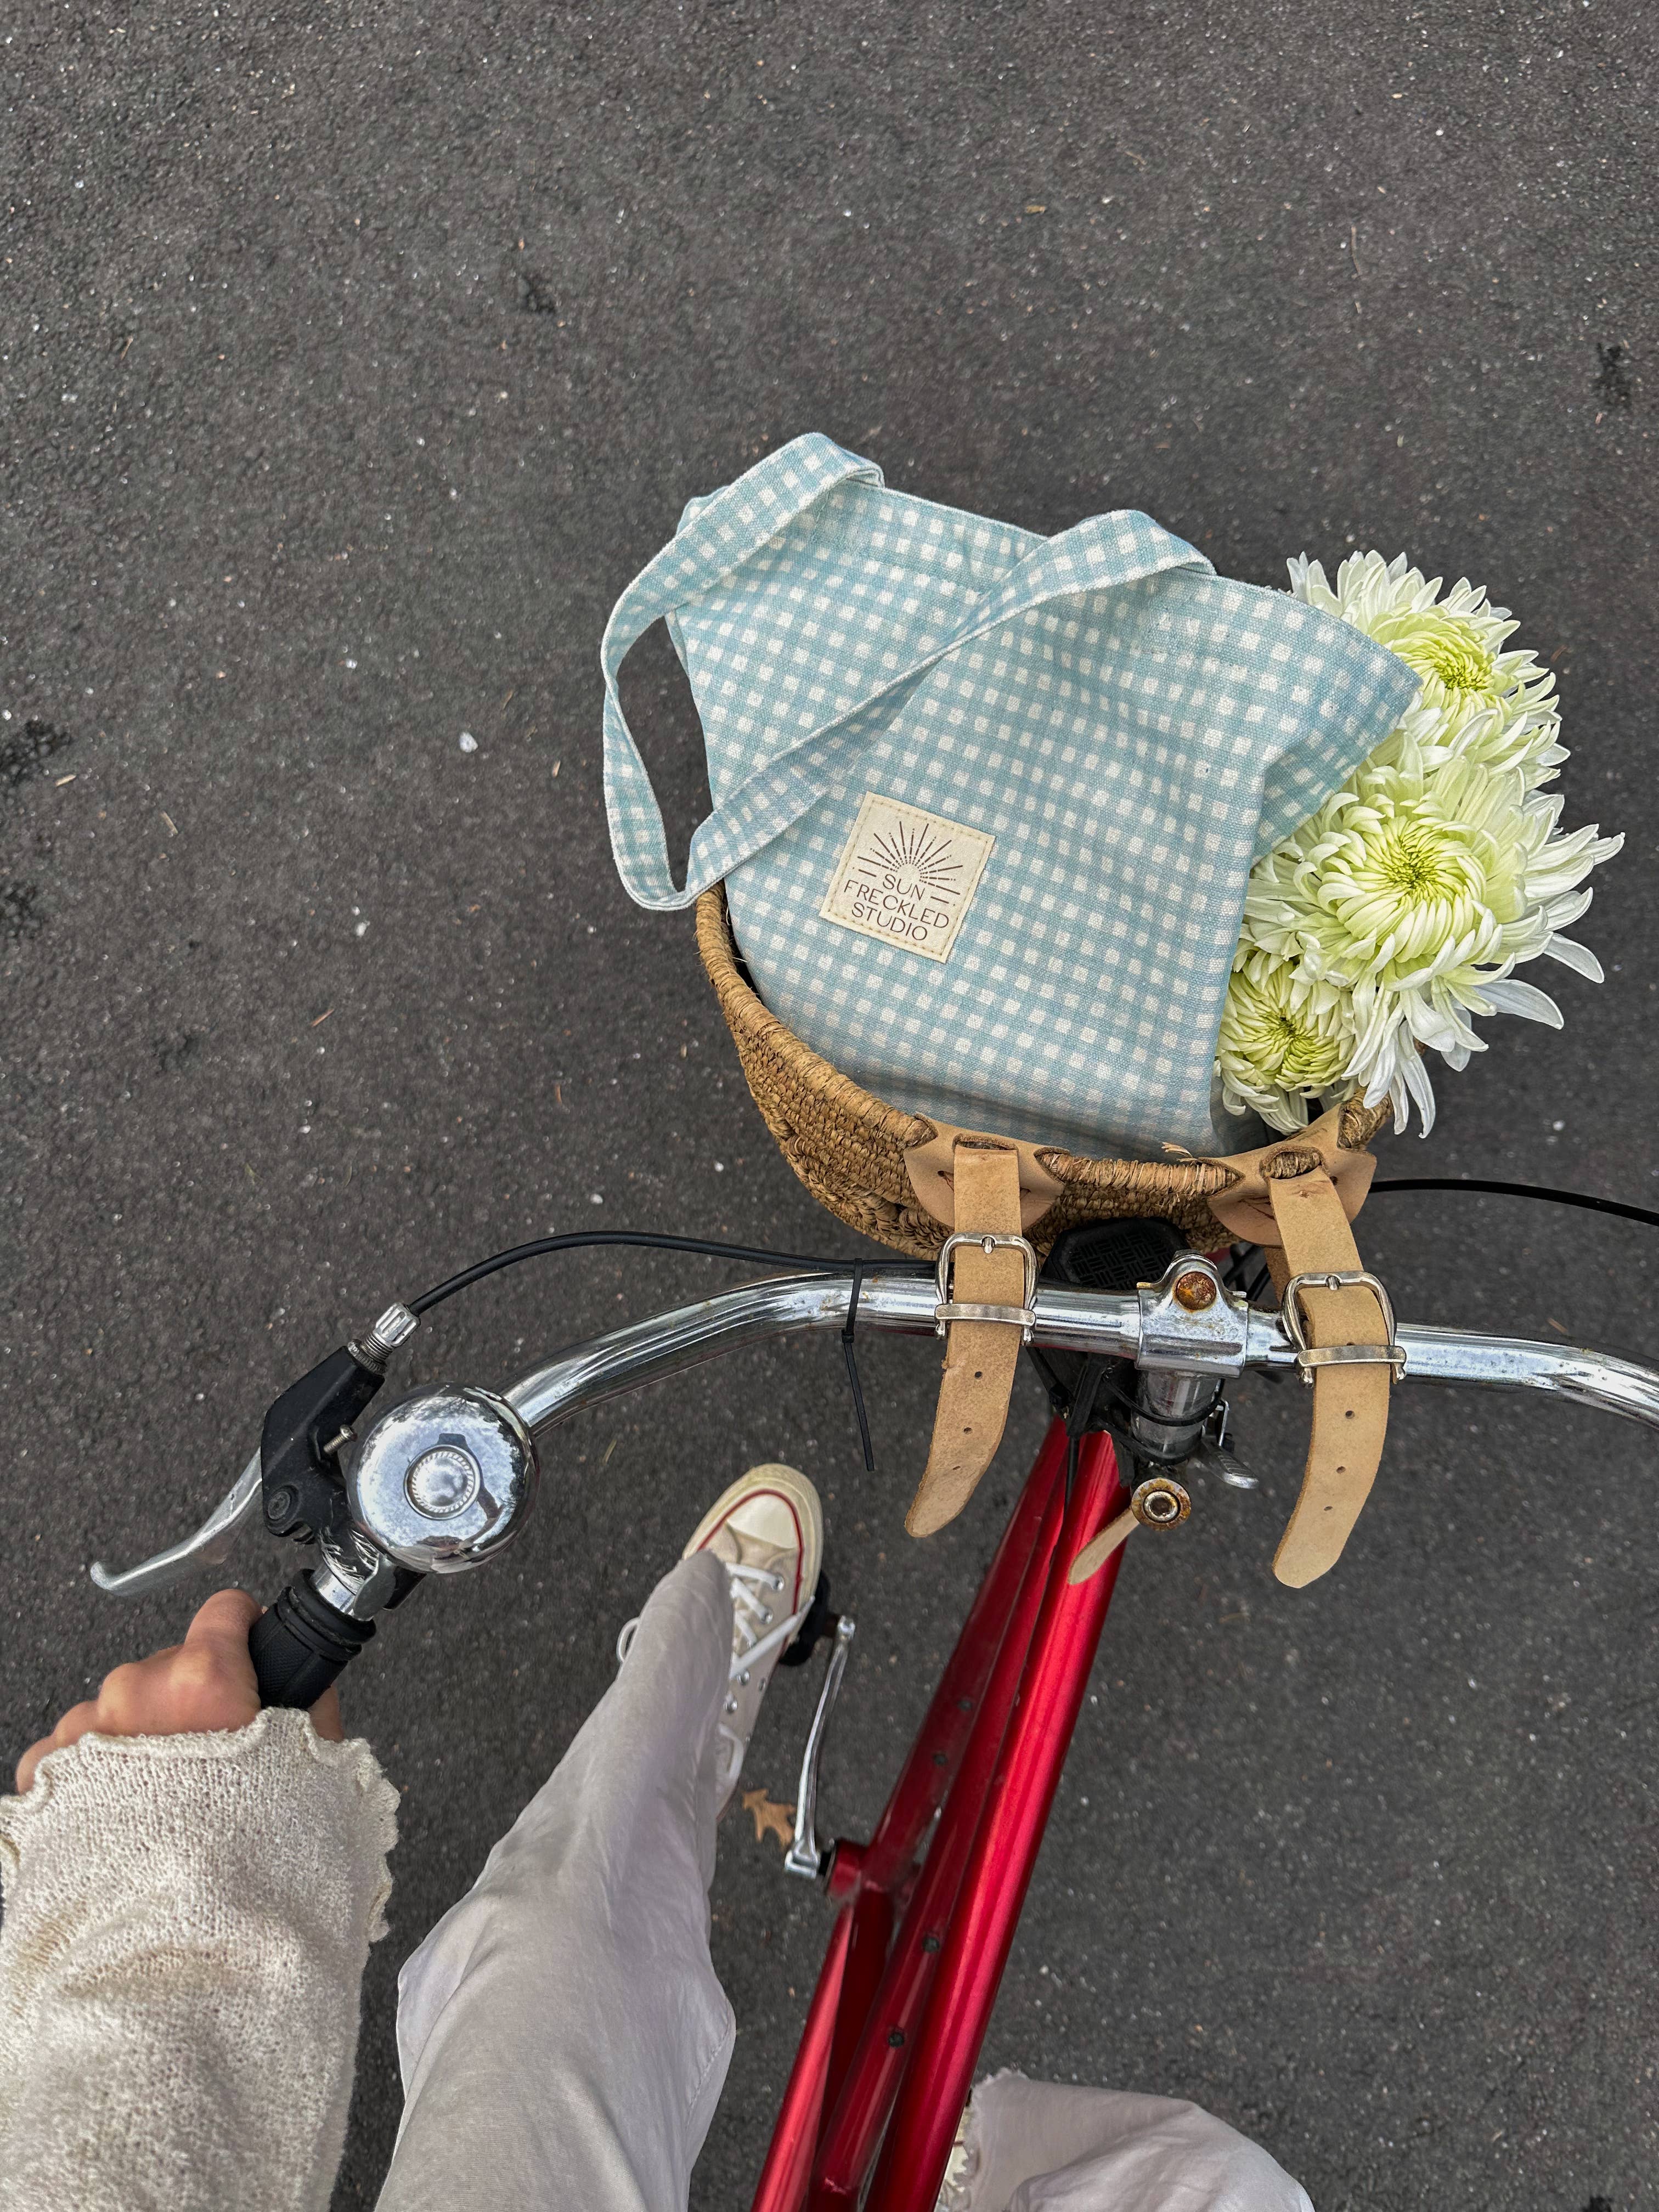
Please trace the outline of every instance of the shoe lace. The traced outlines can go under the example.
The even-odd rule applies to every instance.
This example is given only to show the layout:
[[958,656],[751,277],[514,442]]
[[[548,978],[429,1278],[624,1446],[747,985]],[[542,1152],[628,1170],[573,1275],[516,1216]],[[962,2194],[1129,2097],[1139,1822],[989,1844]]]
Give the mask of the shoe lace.
[[766,1600],[784,1590],[784,1577],[762,1565],[738,1561],[725,1563],[734,1609],[734,1645],[731,1669],[733,1677],[767,1656],[792,1635],[802,1615],[793,1615],[781,1624]]
[[[765,1601],[768,1595],[775,1596],[785,1588],[783,1577],[770,1570],[743,1562],[726,1562],[734,1611],[734,1644],[727,1679],[734,1687],[747,1681],[750,1670],[790,1639],[805,1616],[806,1607],[779,1623]],[[717,1725],[719,1734],[737,1747],[739,1760],[746,1747],[746,1738],[722,1717]],[[738,1711],[736,1695],[729,1695],[725,1708],[726,1715]]]
[[[728,1679],[734,1680],[787,1643],[806,1618],[811,1601],[785,1619],[778,1621],[765,1600],[784,1589],[785,1579],[774,1571],[752,1563],[724,1561],[734,1607],[735,1644]],[[617,1639],[616,1654],[618,1665],[625,1660],[640,1624],[639,1615],[624,1623]]]

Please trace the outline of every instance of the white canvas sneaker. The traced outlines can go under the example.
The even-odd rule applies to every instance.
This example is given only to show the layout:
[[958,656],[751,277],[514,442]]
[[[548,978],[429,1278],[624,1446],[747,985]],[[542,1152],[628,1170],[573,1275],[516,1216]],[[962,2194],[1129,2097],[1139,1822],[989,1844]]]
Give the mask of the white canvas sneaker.
[[733,1602],[734,1624],[728,1689],[717,1739],[717,1811],[723,1814],[731,1802],[765,1692],[776,1666],[812,1607],[823,1559],[823,1511],[816,1487],[802,1473],[782,1464],[765,1464],[751,1468],[728,1488],[708,1510],[685,1547],[684,1557],[708,1550],[725,1565]]

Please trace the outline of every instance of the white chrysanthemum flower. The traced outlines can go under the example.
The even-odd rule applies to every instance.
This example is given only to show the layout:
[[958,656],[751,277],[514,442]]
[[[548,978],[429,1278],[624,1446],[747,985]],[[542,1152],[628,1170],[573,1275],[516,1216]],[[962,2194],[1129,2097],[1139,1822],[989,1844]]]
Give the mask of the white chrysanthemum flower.
[[[1427,580],[1400,554],[1391,562],[1372,551],[1351,556],[1340,565],[1334,589],[1321,564],[1300,556],[1288,562],[1292,595],[1355,626],[1403,659],[1422,681],[1416,708],[1418,742],[1464,753],[1495,767],[1519,766],[1531,790],[1551,780],[1569,754],[1560,744],[1554,678],[1531,651],[1504,649],[1517,627],[1508,609],[1490,605],[1485,591],[1462,579],[1442,599],[1442,579]],[[1422,725],[1431,717],[1441,734],[1430,741]]]
[[1498,709],[1505,724],[1540,710],[1553,712],[1554,678],[1530,651],[1504,649],[1517,627],[1508,609],[1490,605],[1485,589],[1462,579],[1442,598],[1442,579],[1427,580],[1401,555],[1389,562],[1374,551],[1351,556],[1340,565],[1334,589],[1328,581],[1322,564],[1300,556],[1288,562],[1293,595],[1352,624],[1403,659],[1422,679],[1421,704],[1449,714],[1471,707]]
[[1323,985],[1346,994],[1355,1043],[1341,1075],[1363,1085],[1368,1105],[1392,1099],[1397,1127],[1405,1127],[1414,1097],[1427,1133],[1436,1109],[1423,1053],[1437,1049],[1455,1070],[1484,1046],[1469,1018],[1504,1011],[1560,1027],[1560,1012],[1543,992],[1511,978],[1516,965],[1546,954],[1598,981],[1602,972],[1593,953],[1558,934],[1588,908],[1591,893],[1578,888],[1592,867],[1620,849],[1623,838],[1600,838],[1594,826],[1564,837],[1557,834],[1562,800],[1529,790],[1524,765],[1499,766],[1446,741],[1459,727],[1443,714],[1413,714],[1310,821],[1263,859],[1251,874],[1241,947],[1272,955],[1301,986]]
[[1223,1012],[1217,1056],[1225,1106],[1234,1114],[1254,1109],[1272,1127],[1287,1133],[1307,1125],[1310,1097],[1321,1099],[1349,1088],[1343,1079],[1355,1046],[1351,994],[1339,987],[1301,976],[1294,967],[1263,951],[1241,951]]
[[1369,758],[1368,765],[1397,761],[1406,743],[1414,746],[1427,765],[1434,768],[1455,757],[1495,771],[1515,769],[1521,773],[1529,792],[1555,780],[1561,762],[1569,757],[1568,750],[1559,744],[1559,720],[1553,705],[1523,710],[1506,718],[1504,708],[1472,701],[1459,708],[1449,709],[1424,705],[1419,699]]
[[1602,971],[1594,954],[1560,934],[1591,902],[1583,879],[1624,842],[1590,828],[1560,835],[1561,800],[1540,795],[1565,759],[1553,677],[1532,653],[1507,647],[1516,623],[1465,579],[1447,592],[1405,562],[1366,551],[1342,562],[1333,588],[1321,564],[1301,556],[1289,563],[1292,592],[1307,604],[1349,623],[1405,659],[1422,681],[1416,703],[1340,792],[1253,870],[1217,1058],[1228,1105],[1253,1108],[1281,1130],[1303,1126],[1310,1098],[1328,1102],[1361,1085],[1368,1105],[1389,1098],[1401,1129],[1415,1099],[1426,1135],[1436,1110],[1425,1054],[1436,1050],[1456,1070],[1484,1047],[1472,1018],[1503,1012],[1561,1026],[1554,1002],[1512,971],[1545,954],[1598,981]]

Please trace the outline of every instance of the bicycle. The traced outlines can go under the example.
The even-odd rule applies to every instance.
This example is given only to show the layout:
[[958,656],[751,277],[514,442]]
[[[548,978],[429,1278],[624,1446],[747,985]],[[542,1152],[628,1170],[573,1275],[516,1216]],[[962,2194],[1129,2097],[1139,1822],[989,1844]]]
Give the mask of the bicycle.
[[[1192,1506],[1183,1474],[1251,1485],[1226,1448],[1226,1388],[1247,1370],[1312,1374],[1293,1284],[1279,1307],[1257,1303],[1266,1273],[1253,1247],[1195,1254],[1162,1221],[1096,1223],[1066,1233],[1041,1271],[1030,1248],[1022,1330],[1051,1396],[1054,1417],[870,1839],[817,1841],[818,1765],[855,1628],[821,1584],[793,1658],[827,1643],[829,1658],[803,1756],[787,1872],[817,1884],[838,1910],[753,2203],[753,2212],[927,2212],[936,2203],[1130,1534],[1179,1525]],[[854,1349],[860,1330],[933,1336],[951,1299],[950,1266],[816,1259],[617,1232],[546,1239],[496,1255],[382,1316],[283,1392],[267,1414],[260,1446],[216,1510],[191,1538],[123,1574],[92,1569],[106,1592],[139,1596],[222,1559],[252,1521],[319,1551],[256,1626],[250,1638],[264,1703],[307,1706],[374,1636],[376,1616],[404,1601],[429,1574],[459,1575],[490,1560],[520,1533],[536,1501],[539,1439],[584,1408],[737,1347],[786,1333],[839,1331],[869,1457]],[[797,1267],[580,1343],[532,1369],[502,1393],[467,1385],[418,1390],[356,1433],[397,1350],[428,1310],[498,1268],[562,1248],[641,1243]],[[1659,1370],[1573,1346],[1396,1322],[1378,1285],[1395,1378],[1542,1392],[1659,1428]],[[1652,1223],[1645,1209],[1568,1199]]]

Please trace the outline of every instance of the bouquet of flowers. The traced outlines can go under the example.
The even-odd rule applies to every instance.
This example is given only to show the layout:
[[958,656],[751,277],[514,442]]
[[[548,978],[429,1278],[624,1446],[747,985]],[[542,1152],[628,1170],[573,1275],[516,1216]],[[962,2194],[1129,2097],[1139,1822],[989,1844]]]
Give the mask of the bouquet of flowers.
[[1441,582],[1372,550],[1345,560],[1332,588],[1320,563],[1300,556],[1288,564],[1295,595],[1358,628],[1402,658],[1422,678],[1417,700],[1398,726],[1314,816],[1258,862],[1251,875],[1216,1061],[1226,1104],[1288,1133],[1359,1086],[1368,1106],[1391,1099],[1396,1127],[1404,1129],[1414,1099],[1426,1136],[1436,1115],[1426,1054],[1437,1051],[1454,1071],[1486,1047],[1471,1018],[1504,1012],[1561,1027],[1554,1000],[1514,970],[1544,954],[1597,982],[1603,971],[1591,951],[1560,935],[1591,903],[1584,878],[1624,844],[1593,825],[1566,834],[1559,828],[1563,797],[1545,793],[1565,758],[1553,678],[1530,651],[1505,648],[1517,624],[1465,580],[1442,596]]

